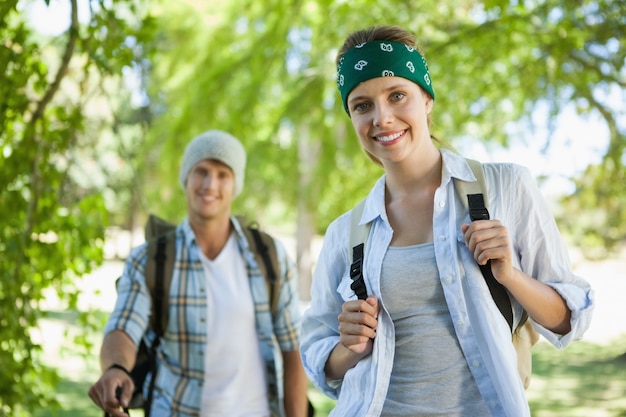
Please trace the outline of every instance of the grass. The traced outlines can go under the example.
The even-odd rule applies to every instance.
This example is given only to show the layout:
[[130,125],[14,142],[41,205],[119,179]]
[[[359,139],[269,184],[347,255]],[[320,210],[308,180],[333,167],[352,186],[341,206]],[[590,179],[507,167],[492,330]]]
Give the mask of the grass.
[[[542,341],[533,348],[533,374],[530,387],[527,393],[533,417],[626,417],[626,334],[607,345],[597,345],[585,342],[576,342],[564,350],[559,350]],[[34,417],[102,417],[103,413],[88,399],[87,392],[90,386],[99,376],[97,353],[101,338],[96,335],[92,337],[96,348],[85,356],[80,348],[71,346],[63,347],[56,353],[49,352],[50,365],[56,367],[61,379],[55,390],[63,409],[59,410],[39,410]],[[316,417],[326,417],[335,403],[311,386],[309,396],[316,409]],[[50,314],[48,318],[49,324],[62,325],[68,335],[80,330],[74,325],[74,316],[62,314]],[[143,412],[136,410],[131,410],[131,417],[143,417]]]
[[626,334],[606,346],[600,346],[585,342],[576,342],[564,350],[559,350],[546,343],[542,343],[533,348],[533,377],[528,393],[533,417],[551,417],[556,416],[579,417],[626,417]]

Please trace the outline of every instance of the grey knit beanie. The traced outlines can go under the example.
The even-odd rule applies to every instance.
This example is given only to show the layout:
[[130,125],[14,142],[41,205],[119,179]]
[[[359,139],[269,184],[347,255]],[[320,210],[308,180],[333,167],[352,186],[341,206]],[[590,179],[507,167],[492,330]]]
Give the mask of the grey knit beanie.
[[218,130],[209,130],[193,138],[188,144],[185,149],[180,169],[179,180],[184,190],[186,186],[186,181],[189,173],[195,164],[205,159],[213,159],[221,162],[231,168],[234,174],[235,184],[234,196],[239,195],[243,189],[245,173],[246,159],[246,153],[244,148],[240,141],[228,133]]

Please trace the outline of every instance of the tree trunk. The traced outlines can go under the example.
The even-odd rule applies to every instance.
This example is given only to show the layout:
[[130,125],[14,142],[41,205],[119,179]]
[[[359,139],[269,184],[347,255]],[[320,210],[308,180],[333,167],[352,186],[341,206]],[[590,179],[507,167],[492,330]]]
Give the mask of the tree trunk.
[[297,131],[298,156],[299,164],[297,215],[296,248],[296,261],[298,266],[299,280],[299,291],[300,299],[304,301],[310,301],[310,289],[312,281],[312,271],[314,262],[311,253],[311,244],[315,235],[315,211],[314,202],[317,201],[318,191],[313,180],[313,174],[319,158],[319,144],[311,141],[308,125],[304,124]]

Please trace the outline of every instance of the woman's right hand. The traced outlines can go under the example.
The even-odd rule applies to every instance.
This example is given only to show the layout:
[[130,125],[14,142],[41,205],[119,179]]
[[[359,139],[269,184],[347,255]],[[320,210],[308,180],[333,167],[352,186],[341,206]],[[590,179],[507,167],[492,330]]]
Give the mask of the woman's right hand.
[[364,300],[357,300],[345,302],[342,306],[342,312],[338,315],[339,325],[340,340],[334,348],[329,356],[324,369],[327,379],[332,380],[338,380],[342,379],[347,371],[355,366],[362,359],[370,354],[373,349],[373,340],[376,335],[378,308],[378,298],[371,296]]
[[341,313],[338,317],[339,323],[340,343],[349,350],[358,355],[360,359],[370,354],[373,348],[373,340],[376,335],[378,308],[378,299],[374,296],[370,296],[365,300],[360,300],[348,301],[343,304]]

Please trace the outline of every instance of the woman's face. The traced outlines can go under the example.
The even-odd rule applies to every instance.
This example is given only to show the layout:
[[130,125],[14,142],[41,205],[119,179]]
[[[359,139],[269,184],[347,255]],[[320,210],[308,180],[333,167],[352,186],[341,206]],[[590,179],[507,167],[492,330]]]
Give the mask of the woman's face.
[[347,103],[353,125],[360,142],[364,149],[385,166],[387,162],[401,162],[409,155],[427,145],[432,146],[428,124],[428,115],[432,109],[433,101],[418,85],[411,81],[400,77],[378,77],[366,81],[358,85],[349,94]]

